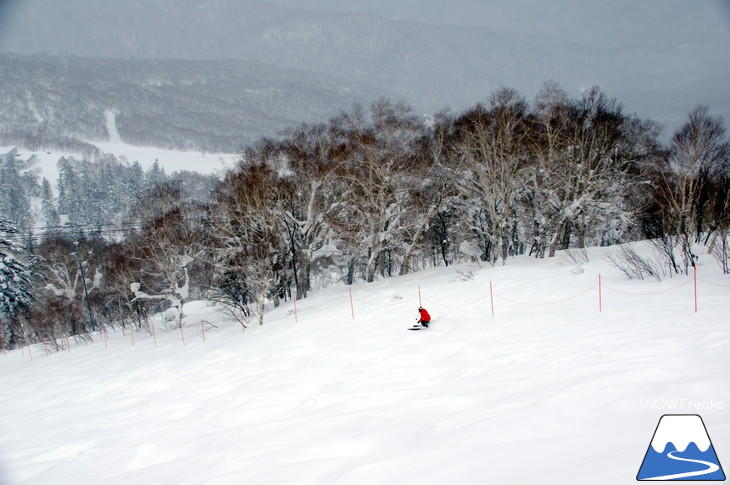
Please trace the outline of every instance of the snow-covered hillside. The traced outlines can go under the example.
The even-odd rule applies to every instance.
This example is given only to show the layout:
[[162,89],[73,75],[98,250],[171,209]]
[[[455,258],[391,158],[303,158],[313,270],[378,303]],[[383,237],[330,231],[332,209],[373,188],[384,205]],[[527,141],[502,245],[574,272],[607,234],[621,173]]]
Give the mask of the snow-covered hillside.
[[[198,152],[189,152],[150,147],[139,147],[123,143],[103,142],[97,142],[98,147],[104,152],[115,156],[121,160],[125,159],[131,163],[138,161],[144,170],[149,170],[156,161],[165,172],[169,174],[179,171],[187,171],[205,174],[213,174],[233,165],[237,156],[232,154],[213,154]],[[83,155],[57,150],[46,152],[29,151],[22,148],[21,154],[31,156],[35,154],[37,157],[33,164],[27,168],[37,170],[40,177],[49,179],[53,184],[58,177],[57,168],[58,160],[62,157],[73,157],[79,160],[84,159]]]
[[[136,146],[122,141],[116,128],[115,115],[112,111],[107,111],[106,127],[112,137],[107,141],[90,141],[101,153],[114,156],[121,161],[138,162],[144,170],[148,170],[157,162],[161,169],[169,174],[180,171],[187,171],[207,175],[222,171],[228,167],[233,166],[239,155],[228,153],[209,153],[201,151],[191,151],[173,150],[149,146]],[[36,171],[41,178],[46,178],[55,184],[58,175],[57,164],[59,159],[63,157],[73,157],[79,160],[86,158],[84,154],[74,152],[66,150],[50,149],[46,151],[40,150],[30,150],[21,146],[18,148],[18,157],[23,160],[33,160],[25,169]],[[10,151],[11,146],[0,150]]]
[[149,170],[156,161],[167,173],[182,171],[194,172],[206,175],[222,171],[234,164],[239,155],[235,154],[198,152],[192,151],[172,150],[149,146],[136,146],[123,141],[118,130],[116,120],[117,113],[108,110],[105,114],[106,118],[106,127],[110,136],[108,141],[97,141],[93,143],[103,152],[111,154],[121,159],[125,159],[129,162],[139,162],[143,169]]
[[[46,355],[38,345],[0,355],[0,453],[1,483],[22,485],[95,483],[256,484],[481,484],[485,483],[596,484],[633,483],[661,414],[701,414],[721,462],[730,462],[730,373],[729,280],[707,254],[699,257],[696,311],[692,275],[656,280],[629,280],[605,260],[616,248],[591,249],[589,263],[577,264],[564,255],[543,262],[522,256],[500,267],[464,265],[430,270],[351,288],[338,286],[315,292],[294,307],[290,301],[269,313],[265,326],[245,329],[202,301],[187,305],[183,333],[155,320],[155,335],[113,331],[89,344],[74,344],[69,352]],[[420,299],[434,318],[429,331],[409,332]]]

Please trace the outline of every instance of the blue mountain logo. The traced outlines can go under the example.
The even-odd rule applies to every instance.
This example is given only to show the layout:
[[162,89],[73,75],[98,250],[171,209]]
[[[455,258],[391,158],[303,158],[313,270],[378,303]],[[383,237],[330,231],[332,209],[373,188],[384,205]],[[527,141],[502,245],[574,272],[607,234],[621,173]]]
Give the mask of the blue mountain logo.
[[699,415],[664,415],[660,419],[637,476],[638,481],[682,481],[686,480],[699,481],[724,481],[726,477],[710,439],[703,421]]

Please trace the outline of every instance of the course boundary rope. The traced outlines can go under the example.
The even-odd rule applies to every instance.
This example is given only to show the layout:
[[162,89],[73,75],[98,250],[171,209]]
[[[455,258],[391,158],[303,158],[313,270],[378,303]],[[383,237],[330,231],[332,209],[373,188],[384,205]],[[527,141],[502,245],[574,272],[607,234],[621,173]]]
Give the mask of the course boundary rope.
[[[344,300],[336,303],[325,307],[313,306],[305,305],[303,309],[306,310],[329,310],[346,304],[349,302],[349,298]],[[306,300],[300,300],[299,304],[301,309],[302,302],[306,302]]]
[[494,292],[494,296],[513,303],[524,305],[535,306],[539,306],[552,305],[566,302],[577,298],[587,293],[596,289],[598,285],[593,286],[565,299],[558,300],[546,302],[536,302],[534,303],[511,299],[498,294]]
[[703,283],[718,287],[726,288],[730,288],[730,285],[725,285],[712,282],[699,278],[696,280],[703,282]]
[[423,296],[423,300],[424,300],[435,305],[454,308],[465,307],[473,305],[486,299],[490,296],[486,295],[472,302],[461,304],[446,304],[437,302]]
[[634,292],[628,292],[619,290],[609,287],[604,284],[603,287],[604,288],[614,292],[627,295],[640,296],[647,296],[659,294],[668,292],[690,284],[693,280],[689,280],[678,285],[665,289],[652,292],[644,292],[640,293]]
[[386,304],[379,304],[371,303],[361,300],[357,298],[353,298],[354,301],[365,305],[377,307],[390,307],[403,305],[409,303],[416,299],[413,298],[407,299],[402,299],[404,300],[396,303]]

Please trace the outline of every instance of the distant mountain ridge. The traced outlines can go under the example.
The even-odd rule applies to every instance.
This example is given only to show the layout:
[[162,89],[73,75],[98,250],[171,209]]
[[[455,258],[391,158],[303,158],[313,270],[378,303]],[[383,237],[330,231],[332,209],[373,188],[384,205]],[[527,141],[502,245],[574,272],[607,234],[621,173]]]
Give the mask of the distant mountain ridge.
[[[176,135],[163,132],[155,143],[223,148],[231,145],[230,129],[221,129],[231,118],[246,141],[274,132],[289,121],[321,121],[353,100],[366,102],[382,96],[405,101],[420,112],[430,114],[446,107],[458,111],[488,98],[498,88],[506,85],[531,98],[545,81],[555,81],[575,96],[595,85],[624,104],[627,111],[665,124],[667,139],[698,103],[708,104],[713,112],[730,120],[730,51],[724,48],[730,38],[718,1],[647,0],[639,3],[623,0],[606,3],[572,0],[491,0],[418,0],[358,2],[351,0],[128,0],[123,2],[80,0],[8,0],[0,3],[0,53],[75,55],[92,58],[123,59],[114,71],[148,61],[144,70],[171,70],[169,59],[207,60],[196,69],[211,69],[223,84],[224,74],[232,84],[242,80],[242,64],[224,69],[217,62],[230,59],[248,63],[260,82],[269,77],[273,90],[257,92],[257,101],[245,101],[249,113],[241,123],[227,113],[230,105],[241,102],[228,87],[217,91],[194,86],[178,87],[174,99],[189,107],[174,107],[188,119],[195,113],[196,123],[182,127]],[[135,79],[135,94],[150,101],[154,110],[163,87],[149,83],[141,93]],[[150,130],[137,131],[126,125],[123,112],[119,130],[132,141],[146,142]],[[161,129],[154,112],[144,116],[147,129]],[[191,106],[215,99],[214,115]],[[210,140],[203,142],[197,131],[208,131]],[[151,59],[167,66],[152,67]]]
[[108,140],[106,112],[116,112],[116,123],[122,140],[130,144],[187,150],[235,153],[244,145],[262,136],[272,136],[279,130],[305,122],[320,122],[355,103],[369,101],[384,93],[363,84],[356,85],[311,72],[277,68],[255,61],[223,60],[140,60],[94,59],[65,56],[0,54],[0,109],[5,120],[0,129],[0,144],[21,144],[30,149],[40,149],[45,146],[79,148],[68,144]]
[[[148,1],[108,2],[33,0],[20,9],[18,22],[42,32],[55,31],[60,21],[64,26],[50,43],[26,30],[10,25],[0,35],[0,48],[21,53],[77,54],[86,57],[128,59],[232,59],[257,60],[280,68],[313,71],[328,76],[378,87],[386,96],[389,91],[403,98],[420,110],[431,112],[447,107],[460,109],[486,97],[502,85],[536,90],[545,80],[567,81],[561,73],[574,69],[585,71],[596,69],[583,45],[557,37],[545,39],[538,35],[527,37],[510,30],[398,21],[370,13],[314,12],[299,8],[275,6],[252,0],[209,0],[204,2],[161,0]],[[551,53],[556,47],[563,53],[558,60]]]

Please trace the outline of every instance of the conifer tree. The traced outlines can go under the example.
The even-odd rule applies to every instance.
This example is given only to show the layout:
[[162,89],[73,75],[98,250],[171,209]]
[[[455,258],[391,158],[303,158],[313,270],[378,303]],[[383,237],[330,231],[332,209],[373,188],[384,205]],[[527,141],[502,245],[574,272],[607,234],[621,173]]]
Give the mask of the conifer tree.
[[4,320],[16,314],[19,309],[30,304],[33,300],[31,288],[31,270],[29,265],[22,260],[22,255],[26,250],[20,242],[21,235],[12,222],[0,218],[0,317]]
[[18,170],[16,157],[12,156],[0,164],[0,216],[14,222],[17,230],[25,233],[32,227],[33,221],[29,196],[26,191],[26,186]]
[[60,217],[56,208],[52,189],[49,181],[45,177],[42,182],[41,197],[42,212],[45,219],[45,226],[51,229],[51,230],[57,228],[60,224]]

